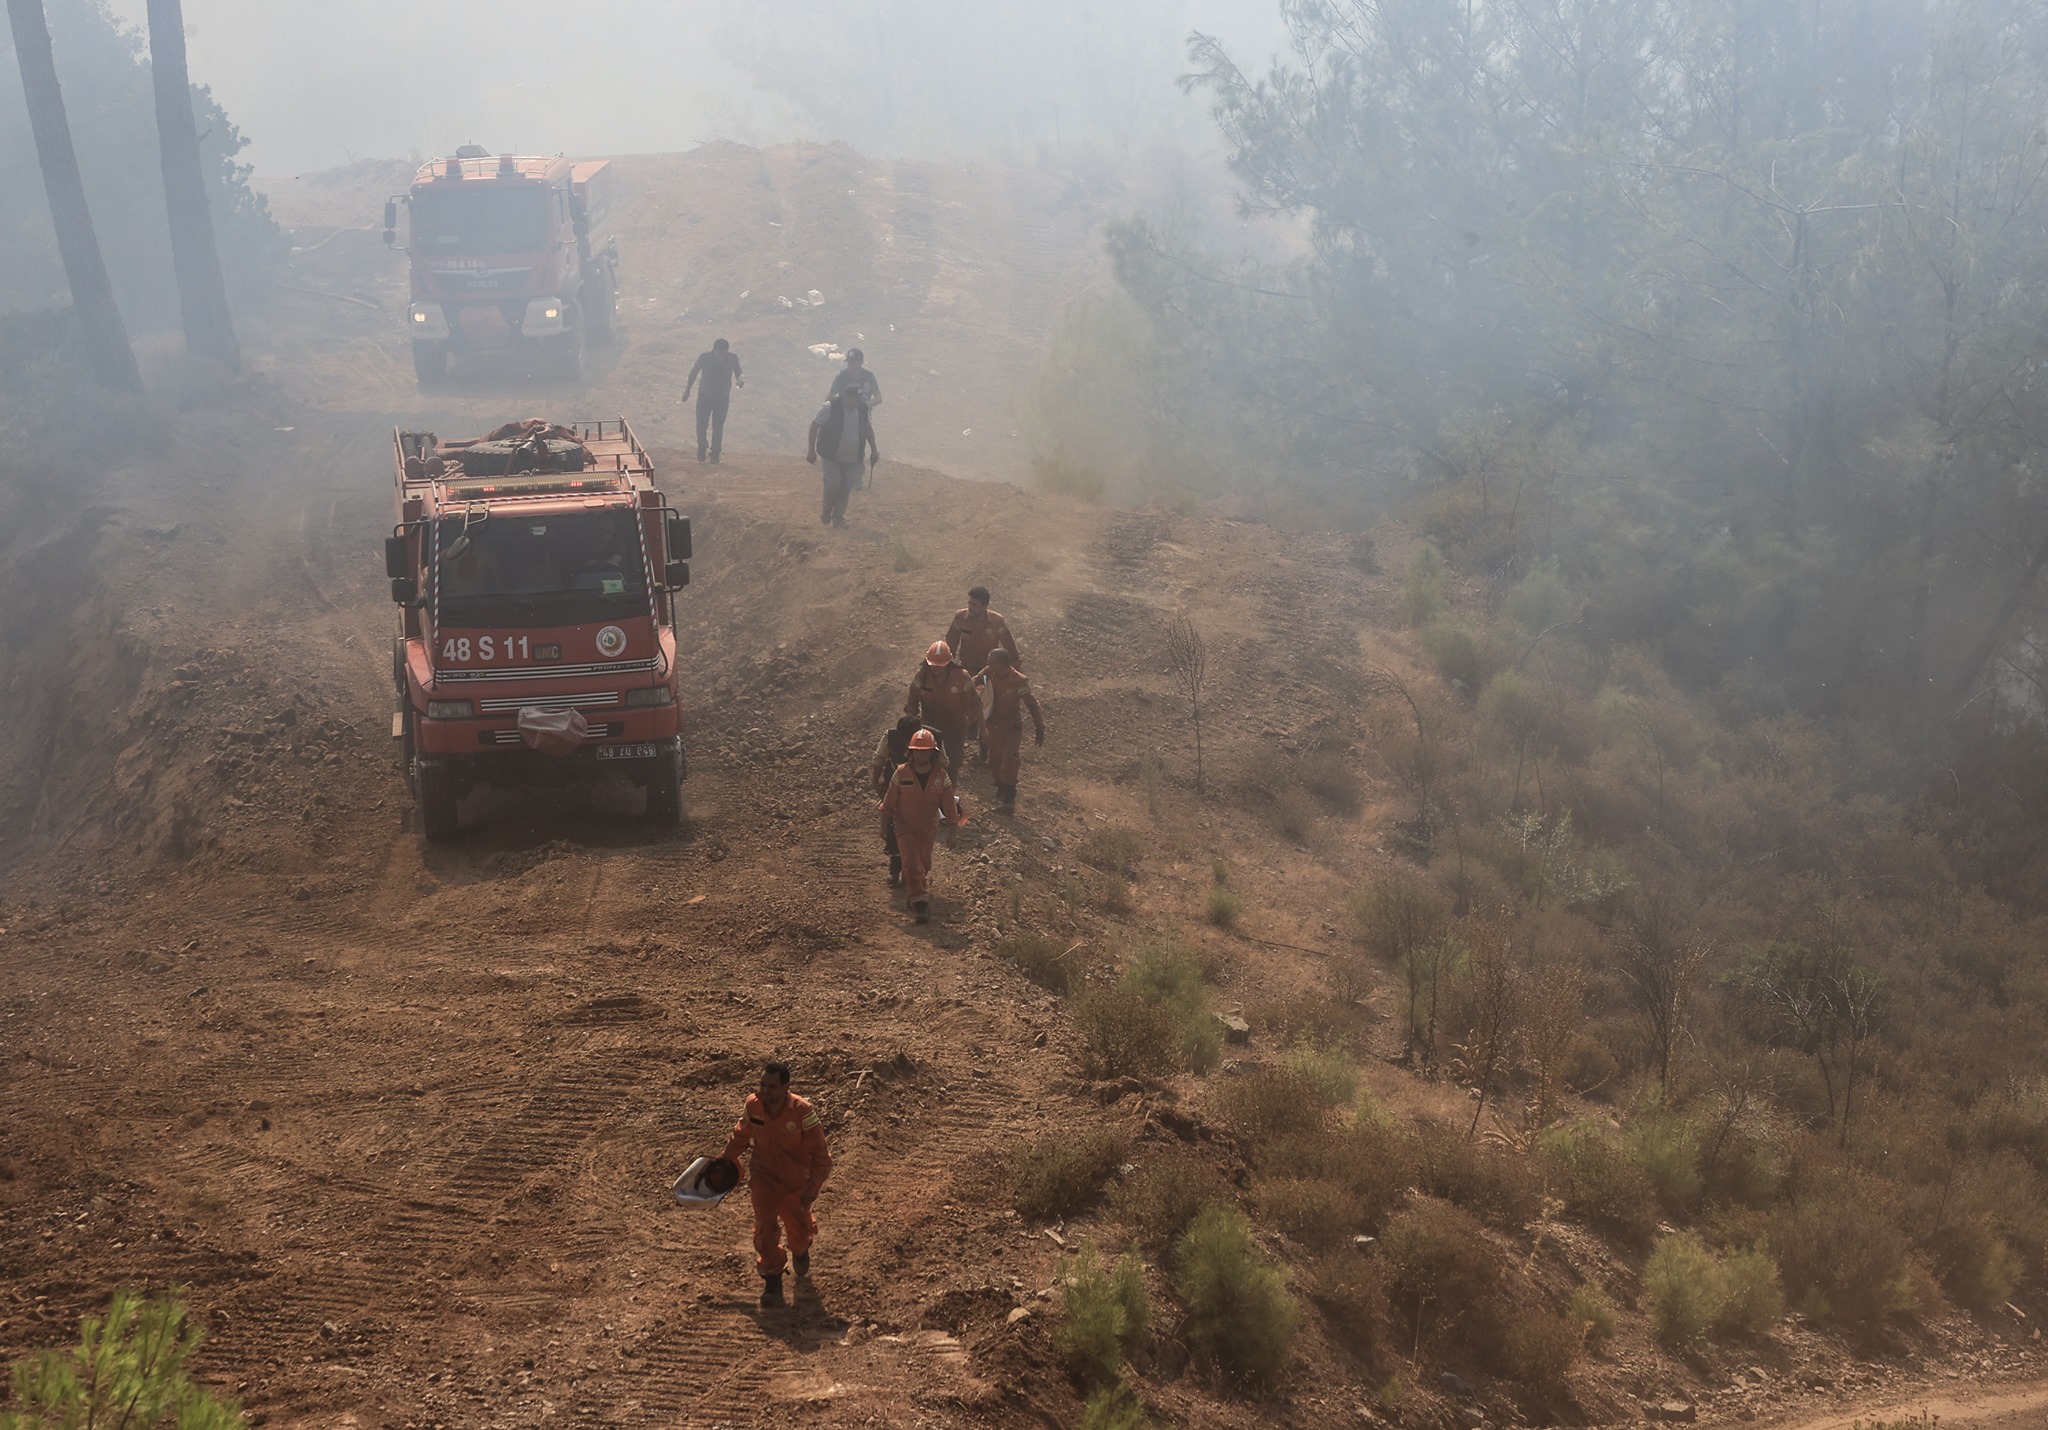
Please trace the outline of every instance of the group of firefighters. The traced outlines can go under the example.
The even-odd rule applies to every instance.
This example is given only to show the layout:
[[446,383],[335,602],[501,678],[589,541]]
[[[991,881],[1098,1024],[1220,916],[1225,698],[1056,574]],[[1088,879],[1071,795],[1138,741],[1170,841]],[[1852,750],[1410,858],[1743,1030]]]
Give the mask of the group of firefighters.
[[[993,781],[999,815],[1015,812],[1024,720],[1028,714],[1036,746],[1045,742],[1044,715],[1022,667],[1015,639],[984,586],[974,586],[942,639],[932,642],[908,687],[901,718],[879,741],[869,768],[893,888],[901,886],[916,924],[929,923],[929,884],[936,841],[943,828],[949,849],[967,818],[956,788],[968,742],[973,739]],[[728,1193],[741,1181],[740,1159],[746,1156],[762,1306],[782,1306],[785,1271],[806,1279],[817,1225],[812,1207],[833,1166],[816,1107],[790,1090],[790,1068],[780,1061],[767,1063],[721,1156],[701,1170],[698,1192]],[[850,493],[860,482],[862,468],[879,462],[870,413],[881,400],[880,387],[859,349],[851,349],[810,429],[806,461],[822,468],[824,525],[843,526]],[[698,460],[718,463],[732,385],[745,386],[738,357],[723,338],[693,366],[683,397],[697,388]]]

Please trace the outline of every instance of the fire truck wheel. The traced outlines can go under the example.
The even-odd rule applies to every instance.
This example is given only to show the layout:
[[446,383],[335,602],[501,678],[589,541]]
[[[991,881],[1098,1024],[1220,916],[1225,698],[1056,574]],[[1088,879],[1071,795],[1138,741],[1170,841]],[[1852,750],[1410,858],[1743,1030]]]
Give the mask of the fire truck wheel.
[[682,775],[680,759],[672,749],[657,757],[654,771],[647,788],[647,816],[659,826],[672,827],[680,825],[682,813],[681,782]]
[[453,773],[446,764],[438,761],[420,761],[415,764],[416,783],[423,830],[429,840],[452,838],[459,831],[458,797],[456,793]]
[[412,345],[413,359],[418,382],[423,386],[439,383],[446,378],[448,366],[448,354],[446,348],[437,343],[416,341]]
[[580,321],[571,331],[556,340],[558,344],[555,355],[558,374],[568,381],[581,381],[584,377],[586,344],[584,329]]
[[608,264],[595,269],[590,281],[585,284],[583,307],[588,316],[588,326],[591,336],[601,342],[613,337],[616,314],[616,296],[613,274]]

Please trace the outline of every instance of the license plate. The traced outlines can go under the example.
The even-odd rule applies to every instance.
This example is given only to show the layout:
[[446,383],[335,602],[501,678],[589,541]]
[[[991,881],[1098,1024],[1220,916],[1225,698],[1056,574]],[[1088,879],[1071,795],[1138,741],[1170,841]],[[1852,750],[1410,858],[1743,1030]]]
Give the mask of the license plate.
[[601,760],[615,759],[654,758],[658,752],[658,746],[653,743],[629,743],[597,746],[596,757]]

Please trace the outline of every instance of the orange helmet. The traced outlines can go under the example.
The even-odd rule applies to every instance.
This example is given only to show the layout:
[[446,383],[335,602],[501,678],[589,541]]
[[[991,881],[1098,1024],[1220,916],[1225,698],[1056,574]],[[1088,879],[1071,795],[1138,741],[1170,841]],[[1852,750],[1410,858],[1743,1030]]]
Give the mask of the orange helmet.
[[935,667],[942,667],[952,664],[953,654],[949,645],[943,640],[933,641],[924,660],[926,664]]
[[911,736],[909,743],[910,750],[937,750],[937,738],[930,729],[921,728]]

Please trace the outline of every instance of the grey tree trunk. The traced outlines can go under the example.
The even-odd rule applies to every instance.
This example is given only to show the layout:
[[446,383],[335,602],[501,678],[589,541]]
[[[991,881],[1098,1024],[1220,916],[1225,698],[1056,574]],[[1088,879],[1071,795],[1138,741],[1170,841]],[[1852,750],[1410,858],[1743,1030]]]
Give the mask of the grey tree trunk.
[[182,321],[188,351],[240,369],[239,347],[226,295],[202,169],[190,95],[181,0],[148,0],[147,11],[161,161],[174,269],[180,295]]
[[49,201],[55,235],[96,380],[103,388],[140,393],[142,382],[111,287],[87,203],[55,67],[52,45],[41,0],[6,0],[9,18],[35,143]]

